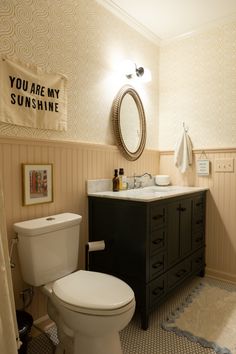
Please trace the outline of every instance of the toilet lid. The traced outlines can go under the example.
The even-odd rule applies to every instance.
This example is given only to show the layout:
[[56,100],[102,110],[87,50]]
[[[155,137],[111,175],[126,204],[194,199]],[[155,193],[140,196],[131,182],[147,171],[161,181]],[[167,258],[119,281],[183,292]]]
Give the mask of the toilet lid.
[[111,275],[100,273],[80,270],[65,277],[55,281],[53,285],[53,291],[56,297],[63,302],[76,307],[91,309],[110,310],[123,307],[129,303],[134,299],[134,294],[131,288],[123,281]]

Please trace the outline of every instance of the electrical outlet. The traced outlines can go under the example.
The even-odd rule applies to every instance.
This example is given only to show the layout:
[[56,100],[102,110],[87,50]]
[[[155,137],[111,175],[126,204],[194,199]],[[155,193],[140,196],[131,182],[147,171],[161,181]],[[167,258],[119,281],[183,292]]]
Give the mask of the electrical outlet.
[[220,158],[215,160],[215,169],[214,167],[215,172],[234,172],[234,159],[232,158]]

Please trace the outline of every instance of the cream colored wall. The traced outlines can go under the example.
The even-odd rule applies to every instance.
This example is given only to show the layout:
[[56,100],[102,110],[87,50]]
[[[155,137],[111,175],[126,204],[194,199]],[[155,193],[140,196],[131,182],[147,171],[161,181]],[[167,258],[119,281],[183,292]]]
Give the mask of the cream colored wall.
[[189,133],[195,149],[236,147],[236,73],[235,69],[236,57],[236,19],[216,25],[210,28],[194,33],[183,38],[176,39],[162,46],[160,53],[160,99],[159,122],[159,150],[173,150],[176,142],[182,131],[182,121],[189,127]]
[[147,148],[158,148],[158,135],[157,131],[158,121],[158,68],[159,48],[100,5],[94,0],[36,0],[24,1],[12,0],[4,1],[0,2],[1,25],[0,30],[0,54],[6,54],[11,58],[15,56],[26,62],[37,64],[44,69],[55,72],[60,72],[68,77],[68,131],[64,133],[48,130],[39,130],[0,123],[0,135],[40,138],[44,139],[69,140],[103,144],[114,144],[110,115],[112,101],[121,86],[128,82],[119,72],[121,62],[125,59],[131,59],[151,70],[153,78],[152,83],[144,84],[128,80],[130,84],[135,86],[142,98],[146,114],[148,134],[147,139]]

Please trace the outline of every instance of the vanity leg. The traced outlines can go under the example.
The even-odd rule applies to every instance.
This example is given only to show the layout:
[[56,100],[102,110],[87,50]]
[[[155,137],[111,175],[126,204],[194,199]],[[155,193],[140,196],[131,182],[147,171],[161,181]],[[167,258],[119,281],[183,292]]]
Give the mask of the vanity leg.
[[141,327],[143,330],[147,330],[148,329],[149,319],[149,313],[146,311],[142,312],[141,313]]
[[199,272],[199,276],[203,278],[205,275],[205,268],[203,269]]

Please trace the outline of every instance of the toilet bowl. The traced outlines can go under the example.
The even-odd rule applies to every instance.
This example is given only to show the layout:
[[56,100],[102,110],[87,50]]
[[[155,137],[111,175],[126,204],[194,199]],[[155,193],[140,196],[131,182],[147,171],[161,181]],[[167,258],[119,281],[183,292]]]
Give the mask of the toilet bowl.
[[[50,298],[50,306],[54,306],[57,313],[57,318],[53,318],[58,325],[59,331],[59,337],[63,332],[63,338],[59,338],[63,343],[66,353],[91,354],[120,354],[122,353],[119,335],[119,331],[123,329],[130,321],[134,313],[135,307],[135,300],[133,291],[128,285],[119,279],[109,275],[100,273],[85,271],[77,271],[50,284],[43,287],[43,292]],[[67,332],[67,337],[64,336]]]
[[77,270],[79,227],[82,217],[76,214],[66,213],[14,224],[14,228],[18,235],[18,250],[23,279],[30,285],[39,287],[48,298],[48,315],[57,325],[59,344],[56,349],[56,354],[122,354],[119,333],[129,322],[134,314],[135,306],[135,299],[133,291],[125,282],[111,275],[95,272]]

